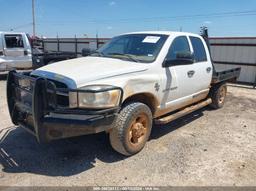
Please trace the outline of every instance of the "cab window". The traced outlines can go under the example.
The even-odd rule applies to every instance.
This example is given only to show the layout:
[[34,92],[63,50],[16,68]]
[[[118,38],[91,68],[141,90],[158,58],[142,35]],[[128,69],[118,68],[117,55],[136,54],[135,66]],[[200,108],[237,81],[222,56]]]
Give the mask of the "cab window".
[[169,60],[175,60],[176,58],[176,54],[179,52],[190,52],[190,49],[188,41],[186,36],[179,36],[181,37],[176,37],[173,41],[168,52],[166,59]]
[[207,61],[207,58],[204,45],[201,39],[197,37],[190,37],[190,41],[191,41],[194,52],[194,56],[195,62],[200,62]]
[[13,34],[15,35],[5,35],[5,38],[6,48],[24,48],[24,44],[23,42],[22,35],[16,34],[18,35]]

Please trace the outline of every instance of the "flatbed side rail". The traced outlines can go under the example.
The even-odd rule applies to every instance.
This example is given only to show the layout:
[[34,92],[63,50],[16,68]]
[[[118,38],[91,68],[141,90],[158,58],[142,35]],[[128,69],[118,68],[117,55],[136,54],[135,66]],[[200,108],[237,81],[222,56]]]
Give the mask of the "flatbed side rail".
[[232,81],[236,80],[239,76],[241,71],[241,68],[231,68],[233,69],[229,69],[221,71],[214,71],[213,73],[212,82],[213,84],[218,83],[225,81]]

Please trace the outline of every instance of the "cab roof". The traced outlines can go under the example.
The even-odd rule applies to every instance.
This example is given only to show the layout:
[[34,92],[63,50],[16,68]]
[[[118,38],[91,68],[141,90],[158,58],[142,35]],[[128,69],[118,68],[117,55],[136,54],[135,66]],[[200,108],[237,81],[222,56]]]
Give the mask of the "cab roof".
[[193,33],[184,32],[170,31],[141,31],[137,32],[125,33],[125,35],[130,34],[151,34],[158,35],[156,34],[160,35],[177,36],[185,35],[186,36],[197,36],[199,37],[200,35]]
[[8,31],[0,31],[0,34],[11,34],[9,35],[16,34],[26,34],[24,32],[20,32]]

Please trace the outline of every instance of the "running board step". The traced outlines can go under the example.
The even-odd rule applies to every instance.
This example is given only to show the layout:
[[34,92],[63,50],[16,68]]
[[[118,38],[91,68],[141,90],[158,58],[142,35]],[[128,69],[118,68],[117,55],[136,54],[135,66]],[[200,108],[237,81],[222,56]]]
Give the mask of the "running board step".
[[155,124],[156,124],[160,125],[168,123],[174,120],[184,116],[190,113],[192,113],[192,112],[204,107],[212,103],[212,99],[210,98],[206,99],[208,100],[203,101],[191,106],[187,107],[186,108],[175,113],[162,118],[156,119],[154,120]]

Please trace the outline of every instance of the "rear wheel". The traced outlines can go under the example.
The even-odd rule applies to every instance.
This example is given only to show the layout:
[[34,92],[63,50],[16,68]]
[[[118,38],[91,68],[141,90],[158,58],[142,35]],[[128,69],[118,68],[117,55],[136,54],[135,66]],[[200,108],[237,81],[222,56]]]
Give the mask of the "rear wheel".
[[227,86],[225,82],[224,84],[220,84],[213,87],[212,88],[210,94],[211,99],[212,97],[212,104],[211,102],[210,107],[215,108],[213,109],[217,109],[223,107],[226,97],[227,91]]
[[136,102],[135,103],[131,103],[127,105],[121,110],[112,130],[110,132],[110,142],[113,149],[122,154],[128,156],[135,154],[142,150],[146,143],[150,135],[152,126],[152,115],[151,111],[148,106],[142,103]]

